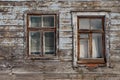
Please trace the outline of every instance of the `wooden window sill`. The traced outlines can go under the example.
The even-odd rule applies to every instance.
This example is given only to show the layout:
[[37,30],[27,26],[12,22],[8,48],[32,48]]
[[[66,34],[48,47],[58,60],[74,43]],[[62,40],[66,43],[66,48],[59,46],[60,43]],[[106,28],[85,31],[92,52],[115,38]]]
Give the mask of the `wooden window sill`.
[[0,60],[6,59],[4,58],[6,57],[1,57],[0,55]]
[[54,60],[59,59],[57,57],[52,55],[50,56],[35,56],[31,55],[27,57],[27,59],[36,60]]
[[79,64],[105,64],[105,62],[104,58],[99,58],[101,59],[80,59],[76,62]]

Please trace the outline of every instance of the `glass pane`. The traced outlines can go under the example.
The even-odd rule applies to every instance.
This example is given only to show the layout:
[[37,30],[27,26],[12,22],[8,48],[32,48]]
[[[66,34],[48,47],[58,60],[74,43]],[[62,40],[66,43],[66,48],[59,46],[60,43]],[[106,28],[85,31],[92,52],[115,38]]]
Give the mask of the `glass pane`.
[[92,58],[101,58],[102,56],[102,34],[96,33],[98,34],[93,34],[92,37]]
[[90,20],[88,19],[79,19],[79,29],[90,29]]
[[88,34],[80,34],[80,38],[88,38]]
[[41,27],[41,17],[39,16],[31,16],[30,19],[30,27]]
[[102,19],[91,19],[91,29],[102,29]]
[[33,54],[40,54],[40,50],[41,52],[40,47],[40,32],[30,32],[29,36],[30,35],[29,41],[30,53]]
[[53,54],[55,50],[53,49],[55,48],[54,45],[55,42],[54,37],[54,32],[45,32],[45,53],[48,54]]
[[88,53],[89,55],[89,49],[88,44],[89,44],[87,39],[80,39],[80,58],[88,58],[89,57]]
[[43,26],[46,27],[54,27],[54,16],[43,16]]

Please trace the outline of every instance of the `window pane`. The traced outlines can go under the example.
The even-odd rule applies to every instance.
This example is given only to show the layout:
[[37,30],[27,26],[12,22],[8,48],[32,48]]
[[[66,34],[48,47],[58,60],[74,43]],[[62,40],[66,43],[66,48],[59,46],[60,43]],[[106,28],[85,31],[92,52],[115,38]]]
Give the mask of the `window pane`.
[[54,42],[55,44],[54,36],[54,32],[45,32],[45,53],[48,54],[53,54],[55,50],[54,49]]
[[90,29],[90,20],[88,19],[79,19],[79,29]]
[[100,34],[96,33],[98,34],[93,34],[92,37],[92,58],[101,58],[102,56],[102,34]]
[[102,19],[91,19],[91,29],[102,29]]
[[54,27],[54,16],[43,16],[43,26],[46,27]]
[[30,32],[30,39],[29,37],[30,42],[29,40],[30,52],[32,54],[40,54],[41,49],[40,48],[40,32]]
[[88,38],[88,34],[80,34],[80,38]]
[[41,27],[41,17],[39,16],[31,16],[30,19],[30,27]]
[[80,39],[80,58],[88,58],[89,57],[88,53],[89,55],[89,49],[88,44],[89,44],[87,39]]

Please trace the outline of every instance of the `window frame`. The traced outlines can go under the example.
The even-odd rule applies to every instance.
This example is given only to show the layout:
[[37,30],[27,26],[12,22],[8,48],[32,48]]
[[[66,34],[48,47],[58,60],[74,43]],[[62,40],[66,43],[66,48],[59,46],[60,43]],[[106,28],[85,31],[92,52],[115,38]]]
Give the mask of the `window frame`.
[[[26,37],[27,35],[27,56],[31,58],[52,58],[56,56],[57,54],[57,47],[56,49],[57,45],[57,14],[53,13],[48,14],[47,12],[47,14],[33,13],[29,13],[28,12],[27,16],[26,20],[27,18],[26,24],[27,22],[27,30],[26,30],[27,32]],[[42,27],[31,27],[29,23],[30,23],[30,17],[32,16],[43,16],[41,17],[46,16],[54,16],[54,27],[47,27],[46,25],[44,28],[42,24]],[[40,46],[41,50],[41,53],[43,54],[38,54],[36,55],[30,54],[30,50],[29,41],[30,43],[29,38],[29,33],[33,31],[34,32],[40,32],[41,38],[43,38],[39,41],[42,42]],[[43,43],[44,39],[43,41],[45,33],[46,32],[54,32],[54,51],[55,49],[54,54],[45,54],[44,50],[45,44],[43,47],[44,41]]]
[[[82,64],[105,64],[106,60],[105,53],[105,26],[104,28],[105,20],[105,16],[77,16],[77,41],[78,39],[77,46],[78,46],[77,49],[78,50],[77,55],[77,63]],[[89,49],[90,53],[90,57],[92,54],[92,33],[98,33],[102,34],[102,52],[103,58],[94,58],[96,59],[92,58],[94,59],[90,58],[87,58],[79,59],[80,51],[80,44],[79,39],[80,41],[80,35],[81,33],[85,34],[89,34],[88,35],[90,39],[89,43],[91,44],[88,44],[88,47],[90,50]],[[80,30],[79,27],[80,27],[79,23],[79,19],[101,19],[102,21],[102,29],[100,30],[89,30],[91,29],[87,30],[89,29],[84,30]]]

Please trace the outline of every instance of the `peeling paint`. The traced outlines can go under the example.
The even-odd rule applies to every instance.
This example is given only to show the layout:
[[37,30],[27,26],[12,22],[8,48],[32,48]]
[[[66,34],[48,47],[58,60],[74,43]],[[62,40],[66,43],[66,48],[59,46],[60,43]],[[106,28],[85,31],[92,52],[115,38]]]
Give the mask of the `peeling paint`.
[[[120,54],[119,56],[120,50],[120,1],[118,0],[0,0],[0,53],[0,79],[5,80],[21,80],[19,79],[26,80],[31,80],[34,78],[37,80],[41,79],[46,80],[65,80],[63,79],[72,80],[79,80],[77,79],[88,80],[119,80],[120,78],[120,64]],[[76,35],[77,27],[77,17],[76,15],[80,16],[84,15],[85,16],[96,16],[100,15],[101,16],[105,16],[106,20],[105,21],[105,31],[106,29],[105,35],[106,39],[105,43],[106,47],[105,51],[106,49],[107,66],[103,67],[98,67],[94,69],[88,69],[83,65],[79,64],[77,68],[77,37]],[[27,55],[27,49],[26,24],[26,17],[25,15],[30,12],[34,13],[35,10],[37,12],[35,13],[40,13],[44,14],[45,12],[49,13],[53,12],[58,14],[58,19],[59,23],[57,27],[57,33],[59,34],[57,37],[58,42],[57,49],[58,50],[56,53],[55,59],[50,60],[44,59],[46,60],[42,59],[41,58],[37,60],[33,59],[33,60],[29,59]],[[7,75],[5,75],[1,72],[7,73]],[[73,67],[73,63],[74,65],[74,70]]]

